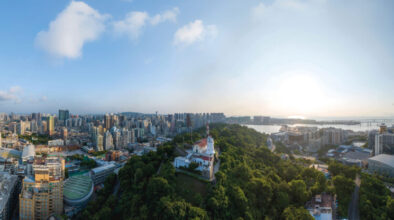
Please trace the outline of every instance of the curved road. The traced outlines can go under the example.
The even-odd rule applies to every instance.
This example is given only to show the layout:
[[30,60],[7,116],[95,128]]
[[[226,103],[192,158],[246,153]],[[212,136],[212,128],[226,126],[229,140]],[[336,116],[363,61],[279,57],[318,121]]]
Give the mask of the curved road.
[[358,220],[360,219],[359,212],[359,190],[361,181],[358,173],[355,180],[355,189],[352,195],[352,199],[349,205],[348,215],[348,219],[351,220]]

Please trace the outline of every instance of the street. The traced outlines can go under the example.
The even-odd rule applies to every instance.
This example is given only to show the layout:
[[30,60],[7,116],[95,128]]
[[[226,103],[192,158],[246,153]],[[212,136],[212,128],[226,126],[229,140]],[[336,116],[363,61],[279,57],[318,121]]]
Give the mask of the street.
[[360,219],[359,212],[359,190],[361,181],[358,173],[355,180],[355,189],[352,195],[352,199],[349,205],[348,215],[348,219],[351,220],[358,220]]

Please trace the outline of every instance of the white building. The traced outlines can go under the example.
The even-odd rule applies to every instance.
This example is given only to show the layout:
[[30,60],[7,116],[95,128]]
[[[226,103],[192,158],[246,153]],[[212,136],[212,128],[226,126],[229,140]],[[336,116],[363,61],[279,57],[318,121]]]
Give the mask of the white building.
[[388,149],[393,149],[394,145],[394,134],[390,133],[384,133],[380,134],[376,134],[375,137],[375,155],[378,155],[383,153],[385,148]]
[[49,140],[48,142],[48,146],[63,146],[64,144],[64,140],[60,139],[57,139],[53,140]]
[[215,153],[214,144],[214,139],[208,135],[208,137],[200,140],[193,145],[192,151],[188,153],[187,157],[176,157],[174,161],[174,167],[177,168],[185,167],[186,169],[193,162],[198,164],[197,170],[201,172],[203,176],[209,179],[213,178],[213,170]]
[[25,147],[24,148],[22,152],[22,161],[25,162],[29,160],[33,160],[35,155],[35,146],[33,145],[29,145]]
[[113,149],[113,140],[112,135],[108,130],[104,135],[104,148],[105,150],[109,150]]

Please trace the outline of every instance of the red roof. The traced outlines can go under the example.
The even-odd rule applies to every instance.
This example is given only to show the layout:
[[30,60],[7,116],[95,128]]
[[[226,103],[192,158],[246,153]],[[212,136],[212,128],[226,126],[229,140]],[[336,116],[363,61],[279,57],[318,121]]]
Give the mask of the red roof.
[[203,139],[202,139],[196,142],[194,145],[197,145],[201,148],[203,148],[207,146],[207,139],[205,138]]
[[211,160],[211,158],[207,156],[193,156],[199,158],[200,158],[204,160],[209,161]]
[[206,156],[204,156],[201,157],[203,160],[210,161],[211,158]]

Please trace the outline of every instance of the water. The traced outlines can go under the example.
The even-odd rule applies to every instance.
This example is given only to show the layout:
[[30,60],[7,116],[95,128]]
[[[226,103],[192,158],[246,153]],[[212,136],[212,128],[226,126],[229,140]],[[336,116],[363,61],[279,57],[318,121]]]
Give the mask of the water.
[[[361,122],[361,124],[355,125],[348,125],[338,124],[332,125],[324,124],[326,125],[306,124],[299,124],[287,125],[290,127],[300,126],[311,127],[316,127],[320,129],[323,128],[330,128],[328,127],[340,128],[346,130],[351,130],[356,132],[361,131],[367,131],[374,130],[378,129],[382,122],[381,121],[377,122],[373,122],[367,121],[369,122]],[[259,132],[269,134],[279,132],[281,125],[246,125],[247,127],[252,128]],[[388,127],[394,125],[394,120],[386,120],[385,122]]]

